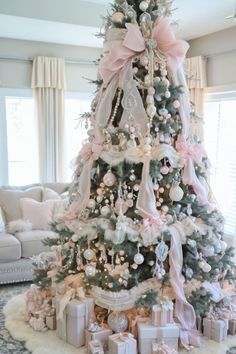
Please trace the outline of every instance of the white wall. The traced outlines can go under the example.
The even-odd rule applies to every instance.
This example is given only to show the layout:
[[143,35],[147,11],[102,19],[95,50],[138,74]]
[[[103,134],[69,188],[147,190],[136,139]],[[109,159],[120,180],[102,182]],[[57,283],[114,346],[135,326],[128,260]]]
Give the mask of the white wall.
[[[77,60],[95,60],[99,58],[101,51],[102,50],[94,48],[73,46],[47,43],[0,38],[0,57],[32,58],[38,55],[45,56],[56,56],[74,59]],[[0,60],[0,87],[9,88],[30,88],[31,84],[31,77],[32,63],[28,62]],[[89,65],[67,64],[66,65],[67,91],[93,92],[94,86],[88,83],[88,82],[84,77],[91,79],[96,79],[97,67],[96,65]]]
[[199,56],[197,55],[209,56],[207,60],[207,66],[208,86],[219,86],[236,84],[236,27],[234,27],[229,29],[214,33],[210,35],[204,36],[200,38],[189,41],[190,45],[190,49],[188,53],[188,57]]

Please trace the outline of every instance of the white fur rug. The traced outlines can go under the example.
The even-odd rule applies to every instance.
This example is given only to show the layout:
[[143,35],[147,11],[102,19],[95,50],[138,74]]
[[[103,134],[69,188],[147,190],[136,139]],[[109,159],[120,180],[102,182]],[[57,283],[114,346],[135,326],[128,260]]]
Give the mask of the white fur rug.
[[[9,301],[4,308],[4,314],[6,318],[5,322],[5,326],[15,340],[25,341],[25,347],[34,354],[86,354],[86,348],[77,349],[57,338],[55,331],[49,331],[44,333],[40,332],[35,332],[29,325],[24,322],[23,317],[24,308],[25,306],[24,295],[18,295]],[[191,351],[191,354],[225,354],[227,350],[236,345],[236,336],[228,336],[226,341],[219,343],[212,341],[204,341],[202,347]],[[181,354],[189,353],[185,349]]]

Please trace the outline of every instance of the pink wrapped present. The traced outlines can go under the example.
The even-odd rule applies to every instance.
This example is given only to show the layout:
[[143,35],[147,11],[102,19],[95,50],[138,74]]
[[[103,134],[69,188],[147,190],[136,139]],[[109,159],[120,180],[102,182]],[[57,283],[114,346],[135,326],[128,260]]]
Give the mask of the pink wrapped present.
[[173,311],[174,305],[173,307],[173,302],[169,300],[162,300],[164,301],[160,301],[160,303],[152,307],[152,324],[155,326],[161,326],[161,327],[165,326],[169,323],[173,323]]
[[231,319],[230,321],[229,319],[229,324],[228,333],[232,335],[235,335],[236,333],[236,319]]
[[126,333],[122,333],[111,335],[109,338],[109,354],[137,354],[137,342],[133,335],[131,333],[125,332]]
[[[85,330],[89,323],[94,307],[94,302],[92,298],[87,298],[80,300],[74,299],[68,302],[64,308],[65,303],[63,297],[64,296],[56,296],[56,304],[57,326],[57,336],[65,341],[78,348],[85,345]],[[62,307],[65,310],[61,311]]]
[[101,342],[97,340],[93,340],[88,343],[88,354],[104,354],[104,350]]
[[222,320],[216,319],[204,318],[203,321],[203,335],[218,342],[220,342],[226,339],[227,338],[228,326],[228,320],[226,319],[220,319]]
[[152,354],[178,354],[178,352],[174,349],[169,346],[163,342],[159,343],[153,342],[152,345]]
[[152,344],[153,342],[157,342],[159,343],[163,341],[169,346],[177,351],[178,351],[178,343],[179,335],[180,331],[178,326],[174,323],[168,325],[164,327],[160,327],[154,326],[149,322],[145,322],[143,323],[138,323],[138,333],[139,353],[142,354],[151,354],[152,352]]
[[104,349],[105,350],[109,349],[108,348],[108,344],[109,336],[111,336],[113,332],[110,329],[106,328],[102,328],[98,330],[93,332],[88,329],[85,330],[85,336],[86,346],[88,347],[89,342],[97,340],[97,341],[101,342]]

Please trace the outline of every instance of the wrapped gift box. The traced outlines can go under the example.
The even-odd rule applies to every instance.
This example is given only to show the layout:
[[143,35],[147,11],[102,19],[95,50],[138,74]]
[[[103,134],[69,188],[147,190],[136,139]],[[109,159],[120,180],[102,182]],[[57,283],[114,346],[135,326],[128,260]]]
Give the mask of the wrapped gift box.
[[203,334],[210,339],[212,339],[218,342],[220,342],[226,339],[228,331],[228,320],[226,319],[219,320],[215,319],[205,318],[203,320]]
[[109,354],[137,354],[137,342],[133,335],[130,333],[118,333],[120,334],[115,334],[110,336],[109,339]]
[[63,299],[62,296],[57,296],[56,301],[57,325],[57,336],[65,341],[78,348],[85,345],[85,330],[89,323],[90,318],[94,308],[94,302],[92,298],[86,298],[82,300],[73,299],[67,304],[65,309],[63,313],[63,318],[58,318],[59,311],[60,307],[60,303]]
[[46,316],[46,323],[47,327],[51,330],[55,330],[56,328],[56,315],[52,315],[50,316]]
[[88,343],[88,354],[104,354],[104,350],[101,342],[97,340],[93,340]]
[[236,333],[236,319],[231,319],[230,321],[229,319],[229,324],[228,333],[232,335],[235,335]]
[[138,323],[138,331],[139,353],[142,354],[151,354],[152,352],[152,343],[155,342],[161,342],[163,341],[169,346],[177,351],[178,351],[178,346],[179,332],[180,332],[179,328],[175,323],[169,324],[164,327],[160,327],[154,326],[149,322],[145,322],[147,323]]
[[160,303],[152,307],[152,323],[154,326],[158,326],[162,327],[165,326],[170,323],[173,323],[173,308],[174,310],[173,302],[169,300],[162,300],[164,301],[160,301]]
[[87,329],[85,331],[85,338],[87,348],[90,341],[94,341],[96,340],[102,343],[103,348],[106,350],[108,349],[108,344],[109,336],[111,336],[113,331],[107,328],[104,328],[100,330],[95,332],[92,332]]
[[177,351],[166,344],[164,343],[166,342],[156,343],[158,342],[153,342],[152,345],[152,354],[178,354],[178,352]]

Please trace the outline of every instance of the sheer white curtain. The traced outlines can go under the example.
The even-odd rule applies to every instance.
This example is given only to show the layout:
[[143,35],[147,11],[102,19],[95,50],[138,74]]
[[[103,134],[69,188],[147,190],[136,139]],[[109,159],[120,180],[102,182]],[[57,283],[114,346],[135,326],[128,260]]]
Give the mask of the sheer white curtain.
[[32,81],[32,87],[34,90],[34,94],[36,105],[36,111],[38,119],[39,129],[39,158],[40,178],[41,182],[58,182],[64,180],[64,174],[63,170],[64,158],[63,148],[64,138],[65,96],[64,97],[65,83],[65,66],[63,58],[47,57],[36,57],[33,62]]
[[195,57],[185,59],[185,70],[187,78],[187,82],[189,89],[191,102],[195,103],[194,104],[194,109],[197,119],[193,120],[191,126],[191,135],[197,135],[202,142],[204,137],[203,127],[204,105],[204,90],[207,86],[206,65],[206,58],[199,56]]

